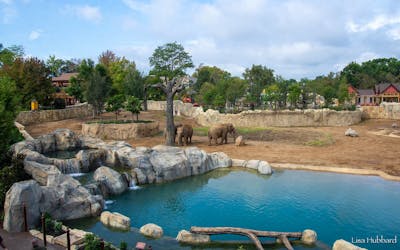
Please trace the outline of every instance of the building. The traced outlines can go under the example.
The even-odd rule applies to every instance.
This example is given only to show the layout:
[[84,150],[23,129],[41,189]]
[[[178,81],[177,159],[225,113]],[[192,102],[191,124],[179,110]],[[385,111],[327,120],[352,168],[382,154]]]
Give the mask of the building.
[[364,106],[369,106],[378,105],[383,102],[396,102],[400,103],[400,84],[385,83],[375,85],[373,89],[356,89],[355,87],[351,86],[348,87],[348,93],[354,97],[354,104]]
[[78,73],[63,73],[63,74],[57,77],[52,77],[52,82],[53,86],[57,88],[57,90],[53,97],[56,98],[60,99],[64,99],[66,105],[74,105],[77,101],[75,97],[73,96],[68,95],[65,90],[70,84],[70,79],[73,77],[77,77]]

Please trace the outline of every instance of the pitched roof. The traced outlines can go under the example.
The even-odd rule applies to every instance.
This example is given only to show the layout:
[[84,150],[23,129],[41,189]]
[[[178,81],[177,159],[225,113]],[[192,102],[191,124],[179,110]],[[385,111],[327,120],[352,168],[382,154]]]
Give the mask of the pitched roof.
[[61,74],[61,75],[57,77],[53,77],[52,80],[54,82],[59,82],[64,81],[68,82],[72,76],[73,77],[74,77],[78,75],[78,73],[65,73]]
[[359,89],[358,92],[359,95],[375,95],[375,93],[373,89]]

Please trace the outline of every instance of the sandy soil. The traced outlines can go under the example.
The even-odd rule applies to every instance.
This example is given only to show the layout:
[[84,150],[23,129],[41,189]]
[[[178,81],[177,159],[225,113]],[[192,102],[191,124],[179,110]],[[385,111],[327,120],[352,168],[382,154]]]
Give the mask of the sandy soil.
[[[389,174],[400,176],[400,137],[394,136],[384,136],[391,133],[395,135],[399,134],[399,129],[392,129],[391,124],[396,121],[388,120],[368,120],[350,127],[357,131],[360,136],[354,138],[343,136],[348,127],[315,127],[271,128],[263,132],[246,135],[247,145],[238,148],[232,143],[233,139],[229,138],[229,144],[208,146],[208,140],[206,136],[194,135],[192,146],[196,146],[208,152],[223,151],[232,158],[243,159],[256,159],[268,161],[272,166],[276,163],[287,163],[333,167],[343,167],[367,169],[381,170]],[[73,119],[26,126],[26,130],[34,137],[50,132],[58,128],[68,128],[80,133],[81,129],[81,123],[88,119]],[[161,133],[153,137],[127,140],[131,145],[152,147],[165,141]],[[147,120],[160,120],[160,131],[165,127],[164,111],[150,111],[140,113],[140,119]],[[199,127],[192,118],[177,117],[176,122],[189,123],[195,127]],[[103,114],[102,119],[115,119],[114,114]],[[132,119],[128,113],[124,113],[118,119]]]

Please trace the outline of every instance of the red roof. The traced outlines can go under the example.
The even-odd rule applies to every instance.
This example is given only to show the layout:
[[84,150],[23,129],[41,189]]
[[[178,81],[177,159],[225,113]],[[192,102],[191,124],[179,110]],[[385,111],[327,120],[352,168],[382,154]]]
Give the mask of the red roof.
[[69,82],[69,81],[71,77],[75,77],[79,74],[77,73],[64,73],[57,77],[53,77],[52,80],[52,82]]

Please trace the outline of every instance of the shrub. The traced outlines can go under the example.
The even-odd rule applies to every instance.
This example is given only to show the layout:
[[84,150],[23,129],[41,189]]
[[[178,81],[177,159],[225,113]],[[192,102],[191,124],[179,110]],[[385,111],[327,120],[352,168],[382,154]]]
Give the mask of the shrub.
[[17,159],[12,162],[11,166],[7,166],[2,168],[0,171],[0,203],[3,208],[4,204],[6,193],[15,182],[17,182],[25,180],[30,179],[29,175],[26,174],[24,170],[23,162],[21,159]]
[[64,99],[60,98],[56,98],[54,101],[54,108],[57,109],[65,109],[66,105],[66,103]]
[[122,241],[121,243],[120,241],[120,250],[127,250],[128,248],[128,246],[126,242]]

